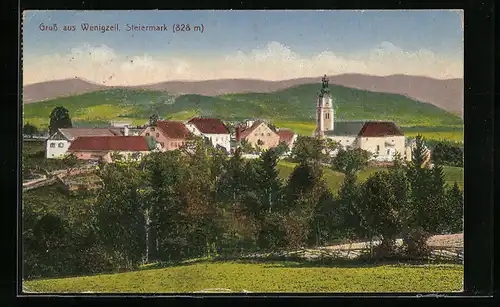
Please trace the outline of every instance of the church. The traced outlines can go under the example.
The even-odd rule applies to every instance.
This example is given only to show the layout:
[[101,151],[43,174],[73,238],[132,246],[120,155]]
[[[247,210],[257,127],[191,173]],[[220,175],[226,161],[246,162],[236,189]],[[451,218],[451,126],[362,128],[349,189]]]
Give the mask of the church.
[[394,122],[388,121],[367,120],[365,121],[336,121],[332,95],[328,87],[328,80],[325,74],[322,80],[322,87],[317,99],[316,112],[316,128],[313,134],[314,137],[327,138],[331,139],[339,143],[344,149],[349,148],[360,148],[371,153],[373,161],[388,162],[394,161],[397,152],[403,159],[410,159],[410,150],[406,144],[406,140],[404,135],[400,128]]

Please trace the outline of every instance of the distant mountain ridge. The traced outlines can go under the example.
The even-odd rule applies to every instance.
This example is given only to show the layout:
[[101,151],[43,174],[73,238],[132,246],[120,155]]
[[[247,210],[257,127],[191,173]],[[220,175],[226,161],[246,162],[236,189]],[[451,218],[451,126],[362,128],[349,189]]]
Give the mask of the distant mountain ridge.
[[[253,79],[223,79],[200,81],[172,81],[134,86],[110,86],[97,84],[77,78],[73,79],[56,80],[27,85],[23,87],[23,103],[27,104],[59,97],[80,94],[113,88],[145,89],[163,91],[174,94],[193,94],[209,96],[214,96],[233,93],[268,93],[304,84],[320,83],[321,77],[313,77],[276,81],[272,81]],[[403,95],[413,99],[432,104],[446,111],[463,116],[463,79],[447,79],[443,80],[426,77],[404,75],[374,76],[359,74],[343,74],[329,77],[329,83],[357,89]]]

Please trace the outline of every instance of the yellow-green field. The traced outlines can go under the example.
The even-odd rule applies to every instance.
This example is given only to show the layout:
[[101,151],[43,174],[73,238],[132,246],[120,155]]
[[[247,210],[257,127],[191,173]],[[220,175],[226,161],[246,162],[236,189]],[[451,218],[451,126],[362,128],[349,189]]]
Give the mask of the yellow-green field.
[[22,285],[31,291],[57,293],[67,292],[136,293],[186,293],[216,288],[226,288],[238,293],[244,290],[252,292],[438,292],[453,292],[462,291],[463,277],[463,265],[382,265],[378,266],[364,265],[357,267],[323,267],[294,262],[270,262],[262,263],[240,262],[203,262],[194,264],[175,266],[158,269],[147,269],[124,273],[68,278],[26,281]]
[[463,142],[464,140],[464,135],[463,131],[440,131],[442,132],[436,131],[424,131],[420,132],[405,132],[405,136],[408,137],[414,137],[418,134],[422,135],[425,139],[433,140],[437,140],[442,141],[440,140],[454,141]]

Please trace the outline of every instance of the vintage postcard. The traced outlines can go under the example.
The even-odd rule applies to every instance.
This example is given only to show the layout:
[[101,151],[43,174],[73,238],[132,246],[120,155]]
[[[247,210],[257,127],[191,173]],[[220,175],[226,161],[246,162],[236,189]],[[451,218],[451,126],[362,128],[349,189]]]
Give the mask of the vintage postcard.
[[464,125],[463,116],[463,10],[322,11],[53,11],[23,11],[22,28],[23,135],[22,156],[22,293],[280,293],[462,292],[463,288]]

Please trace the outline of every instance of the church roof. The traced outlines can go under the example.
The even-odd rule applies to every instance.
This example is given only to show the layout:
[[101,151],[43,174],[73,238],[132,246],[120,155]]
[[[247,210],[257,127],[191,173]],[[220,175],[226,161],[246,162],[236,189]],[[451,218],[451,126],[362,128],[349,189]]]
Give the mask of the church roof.
[[325,131],[324,134],[326,136],[355,136],[372,137],[395,136],[402,136],[404,135],[399,128],[394,122],[386,121],[335,121],[334,124],[334,131]]
[[325,131],[324,134],[326,136],[357,136],[363,127],[365,125],[366,121],[335,121],[334,124],[334,130],[332,131]]
[[359,133],[359,136],[368,137],[374,137],[395,136],[402,136],[404,135],[397,125],[393,122],[387,121],[373,121],[371,122],[366,122],[365,124]]

